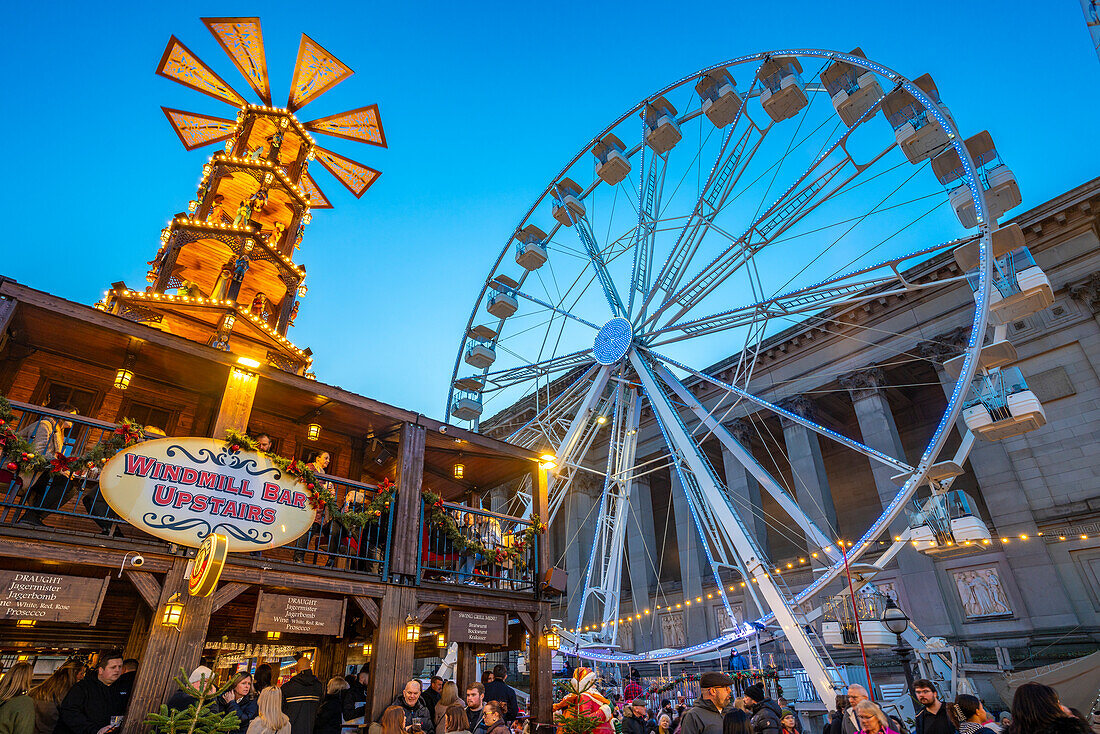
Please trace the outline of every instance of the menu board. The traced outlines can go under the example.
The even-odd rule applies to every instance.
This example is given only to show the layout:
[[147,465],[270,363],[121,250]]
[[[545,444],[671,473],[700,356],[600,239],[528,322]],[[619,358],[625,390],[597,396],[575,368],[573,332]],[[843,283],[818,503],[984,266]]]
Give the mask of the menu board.
[[0,619],[24,619],[45,622],[73,622],[91,625],[95,624],[111,577],[94,578],[21,571],[0,571]]
[[507,643],[507,635],[508,621],[506,615],[502,614],[478,611],[456,609],[452,608],[448,612],[446,633],[445,638],[448,642],[502,645]]
[[261,589],[256,607],[252,631],[276,631],[286,633],[311,634],[341,636],[343,632],[346,609],[346,599],[328,599],[265,593]]

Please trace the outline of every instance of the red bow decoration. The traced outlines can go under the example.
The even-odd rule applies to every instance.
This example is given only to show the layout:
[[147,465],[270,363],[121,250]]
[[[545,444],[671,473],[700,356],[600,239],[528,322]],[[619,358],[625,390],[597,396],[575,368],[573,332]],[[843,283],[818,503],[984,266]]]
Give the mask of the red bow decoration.
[[387,477],[385,477],[378,486],[378,490],[381,492],[388,492],[394,487],[394,483]]
[[50,462],[51,470],[56,473],[67,471],[70,469],[71,460],[59,451]]

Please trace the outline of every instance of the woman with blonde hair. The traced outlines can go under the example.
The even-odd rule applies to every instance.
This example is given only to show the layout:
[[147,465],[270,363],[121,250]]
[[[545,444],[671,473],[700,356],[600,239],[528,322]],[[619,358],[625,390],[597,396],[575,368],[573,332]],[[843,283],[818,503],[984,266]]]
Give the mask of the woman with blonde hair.
[[66,661],[41,683],[30,690],[28,694],[34,702],[35,712],[35,734],[52,734],[57,722],[60,703],[75,683],[79,681],[84,673],[84,668],[74,662]]
[[30,663],[16,663],[0,680],[0,734],[33,734],[35,725],[35,708],[33,700],[27,694],[32,678],[33,669]]
[[249,724],[247,734],[291,734],[290,719],[282,712],[282,696],[280,690],[274,687],[268,687],[261,691],[257,700],[258,708],[258,715]]
[[860,731],[864,734],[899,734],[894,730],[890,728],[890,723],[886,715],[878,705],[869,700],[862,700],[855,706],[855,713],[860,725]]
[[439,702],[435,704],[433,715],[433,720],[435,724],[437,734],[443,734],[444,730],[442,726],[444,718],[449,708],[455,705],[459,705],[460,701],[457,686],[455,682],[450,680],[445,682],[442,688]]
[[318,709],[313,730],[314,734],[340,734],[342,722],[343,700],[343,692],[350,688],[350,684],[342,677],[336,676],[327,681],[326,693]]

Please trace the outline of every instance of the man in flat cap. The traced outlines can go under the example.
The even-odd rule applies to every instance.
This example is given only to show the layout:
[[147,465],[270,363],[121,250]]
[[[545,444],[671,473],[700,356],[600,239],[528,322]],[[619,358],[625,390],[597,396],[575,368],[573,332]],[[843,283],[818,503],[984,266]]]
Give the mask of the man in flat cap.
[[681,734],[722,734],[724,715],[729,709],[733,679],[723,673],[715,672],[705,672],[700,677],[700,695],[692,707],[685,712],[681,719],[680,726]]

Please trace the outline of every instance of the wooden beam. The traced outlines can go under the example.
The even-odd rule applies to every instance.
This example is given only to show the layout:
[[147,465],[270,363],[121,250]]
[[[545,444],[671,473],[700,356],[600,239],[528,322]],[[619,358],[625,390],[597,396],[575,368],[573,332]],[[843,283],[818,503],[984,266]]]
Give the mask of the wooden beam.
[[151,609],[156,609],[162,592],[161,585],[152,574],[144,571],[127,570],[126,575],[128,579],[138,591],[142,598]]
[[436,603],[429,602],[427,603],[420,603],[417,609],[416,618],[422,622],[428,618],[435,610],[439,605]]
[[[293,591],[318,591],[346,595],[360,595],[381,599],[387,586],[375,581],[358,580],[346,572],[327,570],[327,573],[343,573],[343,576],[315,575],[253,566],[233,565],[225,567],[221,577],[223,581],[235,581],[261,585],[271,589],[285,589]],[[327,569],[317,568],[318,575]]]
[[215,592],[213,596],[211,612],[216,612],[249,588],[251,584],[236,582],[223,583]]
[[360,595],[354,595],[352,598],[362,611],[372,626],[377,627],[379,622],[379,607],[377,603],[374,599]]
[[533,636],[539,633],[541,630],[536,630],[534,618],[530,613],[520,611],[516,613],[516,615],[528,633]]
[[412,577],[417,576],[419,554],[421,543],[420,521],[421,509],[421,490],[424,471],[424,455],[426,439],[426,431],[424,427],[405,422],[401,427],[399,435],[396,503],[390,557],[390,573]]
[[259,376],[255,373],[240,369],[232,369],[230,373],[223,393],[219,410],[215,423],[214,432],[216,436],[224,435],[226,429],[232,428],[244,432],[247,428],[259,380]]
[[[133,557],[135,545],[127,541],[112,541],[110,545],[91,545],[91,543],[108,542],[98,537],[88,537],[86,541],[90,545],[81,545],[70,542],[52,542],[50,530],[30,530],[24,527],[2,527],[0,531],[0,557],[29,558],[119,569],[128,556]],[[145,562],[142,568],[145,572],[164,573],[172,567],[174,557],[144,551],[149,546],[142,544],[142,552]],[[66,538],[71,539],[71,534]]]
[[495,610],[511,612],[524,611],[533,613],[539,609],[539,602],[532,596],[528,598],[509,596],[502,592],[480,593],[473,591],[457,591],[454,585],[446,589],[419,588],[417,593],[418,599],[422,602],[433,602],[450,606],[459,606],[477,608],[491,608]]

